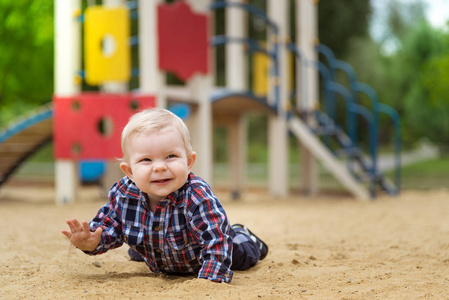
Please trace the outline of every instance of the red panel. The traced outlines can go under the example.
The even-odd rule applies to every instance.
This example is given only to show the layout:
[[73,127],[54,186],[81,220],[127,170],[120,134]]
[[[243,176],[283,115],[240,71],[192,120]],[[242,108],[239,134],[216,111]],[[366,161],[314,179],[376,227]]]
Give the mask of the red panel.
[[129,94],[122,95],[110,94],[84,93],[73,97],[54,97],[53,101],[54,107],[54,147],[55,157],[61,159],[113,159],[122,157],[122,153],[120,144],[121,132],[131,116],[138,111],[146,108],[155,106],[155,97],[147,95],[143,96],[137,96]]
[[208,73],[209,48],[208,43],[208,15],[194,14],[188,5],[181,1],[179,1],[174,4],[170,5],[163,4],[158,6],[158,25],[159,65],[160,69],[173,72],[181,79],[185,81],[189,79],[195,72]]

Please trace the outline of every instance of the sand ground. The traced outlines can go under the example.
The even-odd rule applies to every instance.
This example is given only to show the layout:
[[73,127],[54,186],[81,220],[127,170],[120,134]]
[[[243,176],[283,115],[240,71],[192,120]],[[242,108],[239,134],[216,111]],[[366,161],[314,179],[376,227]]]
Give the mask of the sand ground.
[[0,189],[0,237],[0,299],[148,299],[157,297],[161,299],[395,299],[449,299],[449,190],[429,191],[406,191],[398,198],[382,197],[371,203],[360,203],[348,196],[323,195],[311,198],[297,196],[286,199],[272,199],[262,192],[248,193],[239,202],[230,200],[227,194],[218,194],[232,223],[243,223],[267,242],[270,248],[267,258],[249,271],[236,272],[232,284],[219,284],[197,279],[193,277],[157,276],[151,273],[143,263],[129,261],[126,246],[96,257],[87,256],[71,246],[60,230],[65,228],[65,219],[73,217],[90,220],[105,201],[96,187],[83,188],[76,203],[64,206],[54,205],[54,191],[51,186],[11,185]]

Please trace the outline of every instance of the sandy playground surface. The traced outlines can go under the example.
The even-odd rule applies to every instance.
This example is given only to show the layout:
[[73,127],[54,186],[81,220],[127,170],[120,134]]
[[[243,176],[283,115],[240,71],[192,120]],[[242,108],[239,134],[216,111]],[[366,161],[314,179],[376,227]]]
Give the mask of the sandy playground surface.
[[231,201],[227,195],[218,193],[232,223],[245,223],[269,244],[270,251],[266,259],[249,271],[236,272],[231,284],[219,284],[197,279],[193,276],[157,276],[151,273],[143,263],[133,262],[128,259],[126,246],[96,257],[87,256],[71,246],[60,230],[65,228],[64,219],[74,217],[89,220],[105,201],[96,187],[83,188],[78,203],[59,207],[53,203],[54,191],[51,186],[9,185],[0,190],[1,233],[0,254],[0,299],[148,299],[157,297],[161,299],[416,299],[449,299],[449,190],[422,192],[405,192],[398,198],[382,197],[371,203],[362,203],[346,196],[322,196],[314,198],[294,197],[287,199],[271,199],[264,193],[249,193],[239,202]]

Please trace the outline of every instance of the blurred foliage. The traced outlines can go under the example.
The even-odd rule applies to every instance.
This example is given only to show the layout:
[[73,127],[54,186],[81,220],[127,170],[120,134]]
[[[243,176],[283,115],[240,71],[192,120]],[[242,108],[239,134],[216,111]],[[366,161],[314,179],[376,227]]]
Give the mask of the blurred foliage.
[[337,58],[341,58],[345,56],[348,50],[349,41],[355,38],[368,36],[370,20],[372,9],[370,4],[370,0],[326,0],[318,2],[318,14],[319,36],[320,43],[321,43],[331,48],[335,54]]
[[53,1],[41,0],[26,1],[2,0],[0,4],[0,105],[1,116],[0,124],[4,124],[25,111],[44,103],[50,102],[53,89]]
[[420,0],[414,0],[406,2],[401,2],[397,0],[393,0],[388,2],[387,10],[383,13],[387,14],[387,24],[388,30],[384,32],[383,37],[381,42],[383,43],[391,39],[396,40],[401,40],[408,33],[409,29],[419,22],[425,19],[424,9],[425,9],[424,3]]
[[[449,91],[447,87],[449,78],[449,35],[446,30],[433,28],[426,19],[424,13],[424,4],[419,0],[405,3],[397,0],[393,0],[388,3],[387,9],[383,12],[386,17],[387,26],[380,39],[375,41],[369,36],[351,38],[347,46],[347,52],[341,59],[348,61],[354,68],[357,74],[357,80],[371,85],[377,92],[380,102],[387,104],[395,108],[401,116],[403,142],[406,147],[411,146],[422,138],[427,138],[439,146],[441,150],[447,151],[449,144]],[[391,141],[392,129],[391,122],[386,118],[381,118],[380,141],[384,143]]]
[[403,89],[403,122],[407,129],[405,139],[415,140],[421,137],[426,137],[439,146],[442,151],[449,146],[449,96],[447,87],[449,74],[447,63],[449,56],[449,36],[445,33],[430,26],[425,20],[412,27],[402,40],[403,46],[396,55],[395,67],[402,70],[398,77],[398,87]]

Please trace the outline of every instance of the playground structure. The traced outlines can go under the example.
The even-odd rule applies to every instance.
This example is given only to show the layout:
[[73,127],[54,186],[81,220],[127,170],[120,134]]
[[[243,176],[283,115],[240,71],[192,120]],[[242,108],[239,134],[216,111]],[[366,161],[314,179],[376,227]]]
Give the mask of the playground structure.
[[[212,126],[226,126],[228,133],[233,194],[237,196],[244,189],[246,161],[246,113],[257,111],[268,114],[269,158],[269,191],[274,196],[280,197],[288,195],[288,132],[294,133],[301,145],[302,190],[307,194],[316,194],[318,187],[317,160],[357,199],[366,200],[375,197],[379,186],[390,194],[398,194],[400,187],[400,122],[396,112],[391,108],[379,102],[375,93],[370,87],[357,81],[354,71],[349,65],[335,58],[330,49],[318,43],[317,32],[317,1],[297,0],[293,9],[289,7],[289,1],[267,0],[266,11],[240,1],[179,1],[169,5],[157,0],[142,0],[135,2],[104,0],[102,5],[88,6],[83,13],[81,0],[55,0],[55,91],[53,103],[53,114],[48,112],[42,120],[31,124],[47,124],[53,115],[56,164],[56,203],[74,202],[79,181],[77,163],[81,159],[102,159],[108,161],[108,179],[111,183],[121,177],[115,158],[121,156],[119,138],[121,130],[131,114],[140,109],[153,106],[168,107],[173,103],[187,105],[190,113],[184,118],[192,133],[192,144],[199,157],[194,172],[213,183]],[[378,152],[377,132],[380,112],[392,117],[395,131],[396,169],[394,182],[389,181],[377,168]],[[221,88],[214,87],[213,51],[214,47],[225,47],[226,55],[225,65],[226,85]],[[267,42],[256,41],[248,37],[245,29],[249,13],[261,20],[267,27]],[[247,60],[261,54],[265,59],[252,79],[266,94],[260,94],[249,88]],[[358,115],[366,120],[369,130],[369,151],[365,155],[357,143]],[[214,12],[226,10],[225,35],[211,35]],[[47,133],[44,140],[32,142],[34,146],[14,160],[14,164],[1,173],[4,179],[41,144],[50,138]],[[166,84],[165,72],[175,73],[186,84],[174,86]],[[130,17],[137,12],[138,38],[133,40],[130,35]],[[295,10],[296,38],[289,35],[289,12]],[[80,87],[83,80],[92,85],[100,85],[100,92],[83,92]],[[138,71],[131,68],[131,47],[138,47]],[[337,124],[336,105],[345,107],[345,125]],[[350,84],[346,87],[336,81],[336,71],[347,74]],[[361,93],[368,95],[372,103],[371,107],[364,107],[356,100]],[[139,86],[136,91],[128,91],[128,82],[138,72]],[[13,134],[0,138],[0,152]],[[84,48],[81,49],[81,26],[84,26]],[[291,52],[297,60],[295,68],[289,61]],[[291,84],[292,67],[296,71]],[[15,133],[26,132],[16,128]],[[320,54],[326,62],[318,60]],[[84,57],[84,70],[80,64]]]

